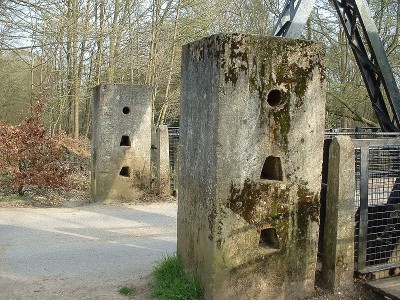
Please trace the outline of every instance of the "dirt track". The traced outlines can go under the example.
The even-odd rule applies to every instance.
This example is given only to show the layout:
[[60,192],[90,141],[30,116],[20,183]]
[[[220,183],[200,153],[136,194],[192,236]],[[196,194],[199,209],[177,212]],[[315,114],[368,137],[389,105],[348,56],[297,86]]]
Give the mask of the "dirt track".
[[88,204],[83,206],[68,208],[0,208],[0,299],[128,299],[117,292],[121,286],[140,285],[144,277],[150,273],[155,263],[176,250],[176,203],[157,203],[146,205],[110,205]]

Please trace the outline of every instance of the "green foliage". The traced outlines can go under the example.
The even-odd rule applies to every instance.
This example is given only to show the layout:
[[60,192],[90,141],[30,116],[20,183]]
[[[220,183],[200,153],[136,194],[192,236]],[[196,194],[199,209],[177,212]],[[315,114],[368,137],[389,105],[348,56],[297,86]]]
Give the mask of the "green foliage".
[[163,261],[153,270],[154,281],[151,285],[152,293],[152,297],[163,300],[199,300],[202,294],[202,289],[199,282],[189,277],[184,271],[182,262],[178,256],[174,255],[167,258]]
[[61,135],[55,136],[50,136],[46,135],[45,129],[40,122],[41,113],[43,108],[43,102],[41,98],[32,109],[32,115],[18,125],[12,125],[4,123],[0,123],[0,183],[12,191],[22,195],[26,186],[36,186],[40,188],[52,187],[53,188],[68,187],[67,176],[71,173],[68,165],[62,163],[62,158],[65,153],[65,149],[60,146],[59,141],[62,137]]

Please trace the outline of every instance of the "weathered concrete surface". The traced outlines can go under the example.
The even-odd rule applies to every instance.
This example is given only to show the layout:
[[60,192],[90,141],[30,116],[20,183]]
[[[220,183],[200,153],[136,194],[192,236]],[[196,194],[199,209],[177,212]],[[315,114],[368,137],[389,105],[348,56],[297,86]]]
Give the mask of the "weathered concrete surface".
[[101,201],[110,200],[129,201],[136,198],[146,189],[150,187],[150,161],[152,108],[150,97],[150,89],[146,86],[123,85],[111,84],[102,84],[94,89],[93,116],[92,159],[92,166],[91,191],[92,201]]
[[354,145],[350,137],[340,136],[334,138],[330,146],[329,151],[328,183],[323,243],[322,277],[326,288],[336,293],[345,290],[353,285],[354,263],[354,198],[355,176],[354,162],[355,160]]
[[171,194],[170,187],[170,176],[169,153],[169,144],[168,127],[165,125],[161,125],[156,129],[156,133],[154,155],[154,162],[155,176],[154,189],[157,194],[169,195]]
[[228,35],[220,34],[183,46],[181,97],[180,157],[178,223],[178,250],[187,269],[201,280],[205,289],[205,299],[293,299],[297,297],[304,297],[313,292],[317,249],[319,213],[319,198],[324,126],[325,91],[323,61],[324,52],[322,45],[307,41],[252,36],[236,34]]

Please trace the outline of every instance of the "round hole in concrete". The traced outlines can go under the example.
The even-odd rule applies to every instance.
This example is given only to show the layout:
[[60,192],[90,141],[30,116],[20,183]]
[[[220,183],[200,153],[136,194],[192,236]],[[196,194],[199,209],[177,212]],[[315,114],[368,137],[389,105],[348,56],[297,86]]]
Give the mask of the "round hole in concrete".
[[272,107],[274,107],[280,105],[282,102],[282,91],[278,89],[273,89],[268,93],[267,100],[268,104]]
[[124,106],[122,110],[124,114],[129,114],[130,112],[130,108],[126,106],[125,107]]

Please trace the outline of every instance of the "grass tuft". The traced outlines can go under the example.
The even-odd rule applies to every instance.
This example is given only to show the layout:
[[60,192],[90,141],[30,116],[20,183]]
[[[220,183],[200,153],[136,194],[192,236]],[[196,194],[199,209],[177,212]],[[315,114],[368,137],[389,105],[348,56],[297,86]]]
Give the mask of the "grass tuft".
[[119,293],[126,296],[130,296],[133,295],[134,289],[129,287],[123,286],[125,287],[121,287],[119,290]]
[[164,300],[199,300],[202,294],[202,289],[199,282],[189,277],[184,271],[183,265],[179,257],[175,255],[166,258],[155,268],[152,274],[154,277],[154,281],[150,286],[152,291],[151,296],[157,299]]

